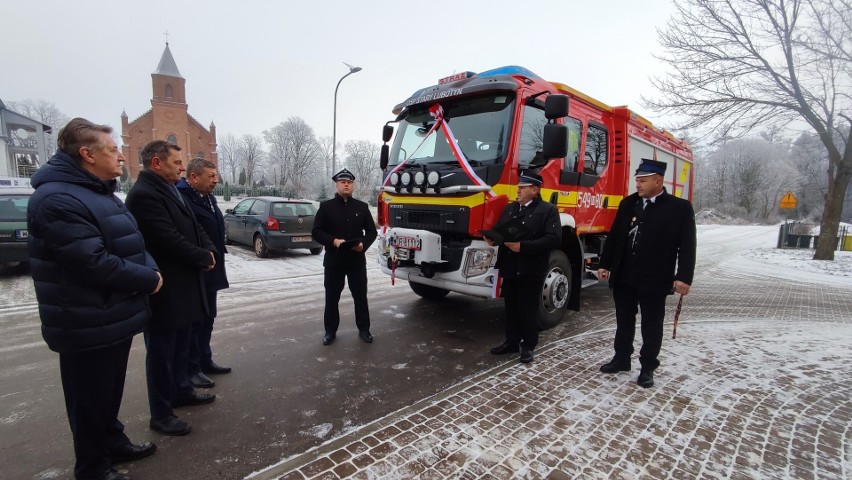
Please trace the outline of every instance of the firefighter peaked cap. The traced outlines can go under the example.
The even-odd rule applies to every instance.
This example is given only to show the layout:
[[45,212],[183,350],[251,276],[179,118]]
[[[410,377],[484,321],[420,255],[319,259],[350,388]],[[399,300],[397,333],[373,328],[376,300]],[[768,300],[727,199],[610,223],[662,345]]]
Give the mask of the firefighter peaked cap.
[[336,182],[344,180],[352,182],[356,181],[355,180],[355,176],[348,169],[344,168],[336,173],[332,178],[333,181]]
[[665,175],[667,164],[663,162],[649,159],[645,159],[643,158],[635,173],[634,177],[641,177],[653,175],[655,174],[663,176]]
[[536,186],[541,187],[543,183],[542,177],[534,172],[525,171],[520,174],[517,186]]

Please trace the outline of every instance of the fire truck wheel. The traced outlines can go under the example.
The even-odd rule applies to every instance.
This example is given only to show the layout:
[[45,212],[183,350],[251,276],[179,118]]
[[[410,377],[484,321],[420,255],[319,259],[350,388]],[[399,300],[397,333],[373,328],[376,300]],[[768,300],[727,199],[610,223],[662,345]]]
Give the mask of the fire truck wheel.
[[264,258],[268,257],[269,250],[261,234],[256,234],[254,238],[254,249],[256,256],[260,258]]
[[431,300],[439,300],[446,296],[449,292],[449,290],[413,282],[409,282],[410,287],[414,293],[423,298]]
[[548,271],[544,278],[542,288],[541,303],[538,318],[538,326],[540,330],[545,330],[553,327],[559,323],[566,311],[571,292],[571,275],[570,264],[564,252],[555,249],[550,255]]

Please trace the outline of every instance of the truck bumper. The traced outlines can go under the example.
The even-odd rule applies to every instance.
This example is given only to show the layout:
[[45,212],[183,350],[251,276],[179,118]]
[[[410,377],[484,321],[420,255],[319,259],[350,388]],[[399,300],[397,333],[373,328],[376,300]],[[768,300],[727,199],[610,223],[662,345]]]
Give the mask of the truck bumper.
[[[376,243],[377,251],[377,261],[383,273],[405,280],[478,297],[495,298],[499,281],[498,271],[494,267],[496,260],[496,249],[487,245],[483,240],[474,240],[464,250],[459,270],[430,272],[428,267],[424,270],[422,266],[441,262],[439,238],[436,248],[427,247],[421,250],[405,251],[394,246],[393,239],[397,236],[416,237],[422,239],[421,246],[435,245],[437,235],[428,231],[405,229],[390,229],[380,234]],[[391,257],[408,259],[405,266],[398,265],[396,269],[391,268]]]

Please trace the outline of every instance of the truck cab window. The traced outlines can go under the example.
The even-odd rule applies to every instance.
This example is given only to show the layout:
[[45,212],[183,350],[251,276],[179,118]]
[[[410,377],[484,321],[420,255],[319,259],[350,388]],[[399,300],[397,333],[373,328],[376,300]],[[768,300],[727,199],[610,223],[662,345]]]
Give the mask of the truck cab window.
[[520,144],[518,155],[518,164],[521,169],[532,166],[539,167],[544,165],[546,161],[541,155],[543,144],[543,131],[547,121],[543,110],[533,105],[525,105],[523,113],[523,122],[521,131]]
[[607,144],[608,134],[606,127],[590,123],[588,126],[585,149],[584,163],[583,172],[592,175],[600,175],[606,167],[607,163]]
[[566,125],[568,129],[567,142],[567,153],[565,159],[564,170],[574,172],[578,171],[580,157],[579,153],[580,149],[580,141],[582,124],[578,119],[567,117],[564,120],[564,125]]

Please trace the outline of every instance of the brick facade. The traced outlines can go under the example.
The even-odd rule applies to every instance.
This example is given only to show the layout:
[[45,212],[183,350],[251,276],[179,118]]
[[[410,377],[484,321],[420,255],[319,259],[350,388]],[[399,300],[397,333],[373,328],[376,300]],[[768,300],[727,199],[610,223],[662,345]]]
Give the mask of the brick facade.
[[122,152],[127,160],[126,164],[130,177],[135,180],[142,168],[140,154],[142,147],[152,140],[168,140],[181,147],[184,160],[200,156],[211,160],[218,166],[216,131],[215,125],[211,123],[209,130],[189,114],[186,101],[185,80],[178,71],[167,43],[156,72],[151,74],[153,95],[151,101],[152,108],[133,121],[129,121],[127,114],[123,112],[121,116],[122,134]]

